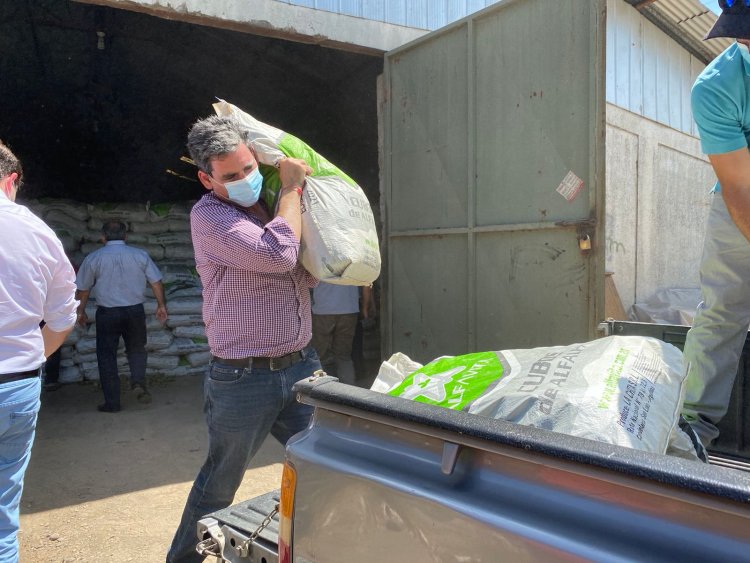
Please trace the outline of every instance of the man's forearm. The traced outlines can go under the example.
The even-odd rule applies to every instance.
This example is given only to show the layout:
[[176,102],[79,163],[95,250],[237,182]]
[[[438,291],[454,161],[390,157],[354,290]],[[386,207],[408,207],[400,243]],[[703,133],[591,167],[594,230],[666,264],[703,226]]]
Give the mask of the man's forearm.
[[374,310],[373,290],[371,286],[363,286],[362,291],[362,309],[363,317],[367,319]]
[[165,307],[166,305],[165,295],[163,283],[160,281],[149,284],[150,285],[157,301],[157,305],[160,307]]
[[166,307],[166,303],[164,289],[162,282],[158,281],[150,284],[157,301],[156,317],[159,322],[163,325],[166,321],[168,317],[168,312]]
[[293,231],[297,240],[301,240],[301,195],[296,191],[295,187],[290,186],[281,189],[279,193],[279,203],[277,216],[284,218]]
[[278,196],[279,201],[276,215],[285,219],[292,229],[297,240],[301,240],[301,197],[307,174],[312,174],[312,169],[302,159],[286,158],[279,161],[279,176],[282,186]]
[[86,305],[89,297],[90,291],[86,290],[77,290],[76,298],[79,300],[78,312],[81,313],[85,312]]
[[73,326],[62,332],[52,331],[46,324],[41,330],[44,343],[44,353],[47,358],[50,356],[62,345],[66,338],[73,328]]

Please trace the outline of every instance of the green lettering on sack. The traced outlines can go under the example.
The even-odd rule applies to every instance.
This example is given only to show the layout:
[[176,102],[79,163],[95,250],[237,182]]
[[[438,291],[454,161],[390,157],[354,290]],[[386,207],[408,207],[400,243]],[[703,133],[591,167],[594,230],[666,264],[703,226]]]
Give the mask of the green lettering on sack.
[[441,358],[429,363],[407,377],[388,394],[401,397],[454,410],[463,410],[486,391],[489,387],[503,376],[503,368],[495,352],[483,352],[453,357]]
[[598,409],[607,409],[618,387],[620,377],[626,360],[630,352],[626,348],[622,348],[618,352],[612,364],[607,371],[607,376],[605,382],[605,386],[603,394],[598,405]]

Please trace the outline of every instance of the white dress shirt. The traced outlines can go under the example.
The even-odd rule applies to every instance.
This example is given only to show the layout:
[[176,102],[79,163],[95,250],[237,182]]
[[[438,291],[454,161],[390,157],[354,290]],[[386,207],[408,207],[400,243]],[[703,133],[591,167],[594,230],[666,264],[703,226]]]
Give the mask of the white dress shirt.
[[75,298],[75,273],[58,238],[48,226],[25,207],[12,202],[0,190],[0,374],[23,372],[39,368],[45,362],[43,338],[39,324],[43,319],[52,331],[63,332],[75,324],[78,302]]

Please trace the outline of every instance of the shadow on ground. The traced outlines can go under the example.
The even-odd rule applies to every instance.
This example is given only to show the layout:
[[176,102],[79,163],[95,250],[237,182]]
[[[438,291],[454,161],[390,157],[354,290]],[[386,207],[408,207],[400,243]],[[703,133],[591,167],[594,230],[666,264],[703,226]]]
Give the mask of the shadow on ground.
[[[133,396],[123,393],[123,411],[114,414],[97,412],[96,405],[102,402],[101,392],[94,384],[68,384],[53,392],[44,392],[32,457],[26,476],[22,511],[27,514],[83,503],[175,483],[192,482],[204,459],[207,446],[207,434],[202,409],[202,377],[189,377],[151,384],[153,403],[141,406]],[[250,469],[282,462],[284,448],[270,437],[253,460]]]

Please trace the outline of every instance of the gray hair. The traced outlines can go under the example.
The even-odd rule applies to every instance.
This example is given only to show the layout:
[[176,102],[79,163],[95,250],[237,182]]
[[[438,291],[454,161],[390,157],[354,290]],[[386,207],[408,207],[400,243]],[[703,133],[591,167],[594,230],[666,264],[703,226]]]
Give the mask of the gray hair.
[[23,176],[23,172],[21,164],[18,158],[13,153],[7,145],[0,141],[0,178],[4,178],[15,172],[18,176],[16,183],[16,187],[20,187]]
[[103,224],[102,231],[106,240],[109,241],[120,240],[124,240],[128,228],[124,222],[117,220],[108,220]]
[[211,116],[197,121],[192,127],[188,134],[187,141],[187,147],[191,158],[197,167],[204,172],[211,175],[212,171],[212,159],[236,150],[241,143],[250,147],[250,132],[235,119],[230,117]]

